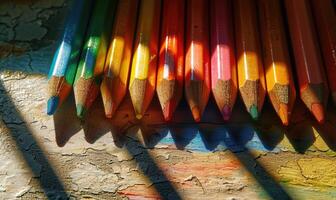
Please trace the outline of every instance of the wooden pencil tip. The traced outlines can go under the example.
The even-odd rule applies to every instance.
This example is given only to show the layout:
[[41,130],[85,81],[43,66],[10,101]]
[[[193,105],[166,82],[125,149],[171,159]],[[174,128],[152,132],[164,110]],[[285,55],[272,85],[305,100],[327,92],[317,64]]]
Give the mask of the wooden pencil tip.
[[258,120],[259,118],[259,113],[258,109],[256,105],[252,105],[249,110],[249,112],[253,120]]
[[325,121],[325,114],[323,105],[318,103],[314,103],[316,104],[312,104],[311,109],[311,111],[318,122],[318,123],[323,124]]
[[83,118],[84,117],[86,113],[86,109],[83,105],[79,104],[77,104],[76,107],[77,116],[81,118]]
[[173,102],[170,101],[168,102],[164,105],[163,112],[164,119],[166,122],[170,122],[172,120],[173,112],[174,107]]
[[147,80],[135,79],[131,85],[129,89],[130,93],[131,100],[133,105],[137,120],[142,118],[145,111],[144,104],[146,94]]
[[47,103],[47,114],[49,115],[53,115],[56,111],[57,108],[59,104],[59,97],[57,96],[52,96],[54,97],[50,97]]
[[223,117],[224,121],[226,121],[230,120],[231,116],[231,110],[230,106],[226,105],[225,105],[221,112]]
[[200,122],[201,118],[201,111],[199,107],[198,106],[194,106],[191,111],[192,111],[193,119],[194,117],[195,122]]
[[288,126],[289,124],[289,116],[288,105],[286,104],[280,103],[279,106],[278,114],[284,126]]
[[113,117],[114,111],[115,110],[114,107],[114,103],[110,100],[106,101],[104,101],[103,104],[104,104],[105,116],[110,119]]
[[139,120],[141,120],[143,117],[143,115],[141,114],[136,114],[136,118]]

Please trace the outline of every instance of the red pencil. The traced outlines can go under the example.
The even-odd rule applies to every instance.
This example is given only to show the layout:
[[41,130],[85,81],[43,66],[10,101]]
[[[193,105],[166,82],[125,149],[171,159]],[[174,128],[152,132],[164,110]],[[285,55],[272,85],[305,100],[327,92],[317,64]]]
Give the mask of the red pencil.
[[163,14],[161,35],[161,39],[160,58],[157,77],[157,92],[159,99],[163,112],[164,118],[166,121],[170,121],[175,110],[182,96],[183,86],[184,60],[184,29],[185,7],[185,0],[163,0]]
[[235,55],[234,44],[233,27],[232,0],[211,0],[210,4],[211,4],[211,53],[211,82],[212,92],[224,119],[225,120],[229,120],[231,115],[232,109],[236,100],[237,92],[238,88],[237,83],[237,73]]
[[295,58],[297,75],[300,88],[300,95],[302,100],[315,117],[319,123],[323,123],[325,120],[325,108],[328,96],[328,89],[325,76],[321,57],[313,22],[310,5],[308,0],[286,0],[285,2],[291,36]]
[[312,0],[312,6],[318,33],[321,47],[323,54],[329,82],[329,87],[331,91],[334,103],[336,106],[336,13],[333,6],[332,1],[328,0]]
[[186,42],[185,74],[185,88],[186,98],[188,102],[190,108],[195,121],[199,122],[203,113],[209,98],[211,84],[210,79],[209,45],[209,37],[208,33],[209,28],[208,23],[208,0],[188,0],[187,9],[187,19]]

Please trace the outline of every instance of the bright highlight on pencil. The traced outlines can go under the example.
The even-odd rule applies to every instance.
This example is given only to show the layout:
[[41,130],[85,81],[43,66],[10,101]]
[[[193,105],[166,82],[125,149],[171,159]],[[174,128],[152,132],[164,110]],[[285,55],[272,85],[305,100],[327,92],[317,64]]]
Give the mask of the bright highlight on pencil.
[[119,3],[115,19],[115,23],[113,28],[111,40],[106,60],[103,80],[101,86],[101,91],[106,117],[112,118],[115,112],[126,94],[129,74],[131,65],[131,60],[136,22],[138,4],[139,0],[123,0],[118,2]]
[[130,79],[129,88],[131,98],[137,119],[141,119],[150,104],[154,94],[156,81],[156,75],[158,60],[158,49],[160,21],[161,4],[161,0],[143,0],[141,3],[139,16],[138,21],[138,26],[136,35],[136,39],[132,63],[132,67]]

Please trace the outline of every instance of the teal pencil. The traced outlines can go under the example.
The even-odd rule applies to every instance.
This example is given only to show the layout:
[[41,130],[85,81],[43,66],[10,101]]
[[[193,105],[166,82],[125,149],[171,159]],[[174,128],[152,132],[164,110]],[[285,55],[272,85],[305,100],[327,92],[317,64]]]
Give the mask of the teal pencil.
[[83,42],[91,11],[92,4],[92,0],[75,0],[73,4],[68,16],[62,39],[59,44],[51,65],[48,77],[47,110],[47,114],[50,115],[54,114],[57,109],[68,96],[71,91],[74,80],[77,67]]
[[112,27],[114,15],[117,4],[117,0],[100,0],[96,2],[92,16],[90,21],[88,30],[80,61],[78,67],[74,84],[74,90],[77,114],[79,117],[83,117],[98,95],[101,81],[101,77],[103,73],[107,50],[109,42],[110,34]]

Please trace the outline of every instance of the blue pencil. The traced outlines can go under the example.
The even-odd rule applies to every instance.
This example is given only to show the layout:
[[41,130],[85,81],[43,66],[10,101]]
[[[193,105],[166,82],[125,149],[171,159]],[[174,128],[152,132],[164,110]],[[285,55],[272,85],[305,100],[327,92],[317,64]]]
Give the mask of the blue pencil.
[[88,25],[89,18],[91,14],[92,4],[93,0],[75,0],[73,4],[69,13],[63,35],[53,59],[50,69],[48,77],[48,93],[47,110],[47,114],[50,115],[54,114],[58,107],[68,96],[71,91],[75,76],[85,35],[86,30]]

